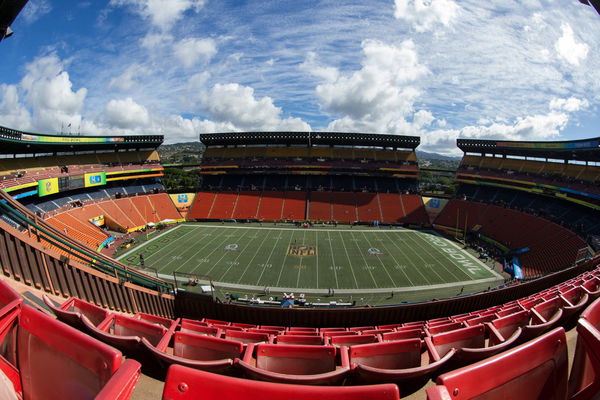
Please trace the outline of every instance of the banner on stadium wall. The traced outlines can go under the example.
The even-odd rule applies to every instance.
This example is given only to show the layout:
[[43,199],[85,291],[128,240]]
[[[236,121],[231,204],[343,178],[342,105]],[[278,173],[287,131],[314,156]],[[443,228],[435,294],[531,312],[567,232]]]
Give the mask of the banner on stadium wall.
[[50,136],[27,134],[21,134],[21,141],[44,143],[105,143],[124,142],[124,137],[97,137],[75,136]]
[[431,224],[435,219],[441,212],[444,208],[448,202],[448,199],[435,198],[427,197],[422,197],[425,209],[429,217]]
[[195,198],[195,193],[183,193],[179,194],[171,194],[169,195],[171,199],[171,200],[176,207],[176,208],[181,209],[189,208],[193,202]]
[[90,222],[97,226],[104,226],[105,222],[105,218],[104,215],[102,215],[89,219]]
[[84,174],[84,186],[86,187],[90,187],[104,185],[106,184],[106,173],[104,172],[100,172],[96,173],[88,173]]
[[38,182],[38,194],[40,197],[49,195],[54,194],[59,192],[58,179],[59,178],[48,178],[50,179],[46,179],[40,180]]

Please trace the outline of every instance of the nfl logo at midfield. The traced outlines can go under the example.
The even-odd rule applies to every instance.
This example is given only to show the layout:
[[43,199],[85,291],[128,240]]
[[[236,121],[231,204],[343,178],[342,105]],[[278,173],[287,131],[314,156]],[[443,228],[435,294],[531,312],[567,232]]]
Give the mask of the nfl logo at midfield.
[[288,255],[303,257],[306,256],[312,256],[316,255],[316,247],[312,246],[300,245],[293,245],[288,247]]

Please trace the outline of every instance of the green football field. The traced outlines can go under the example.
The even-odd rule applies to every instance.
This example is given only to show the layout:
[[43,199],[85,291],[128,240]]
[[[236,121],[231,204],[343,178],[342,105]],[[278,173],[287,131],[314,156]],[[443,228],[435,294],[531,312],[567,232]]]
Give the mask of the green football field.
[[147,241],[121,255],[118,260],[132,266],[139,266],[142,253],[146,267],[155,268],[161,278],[173,280],[174,271],[210,278],[216,287],[233,292],[250,294],[262,292],[267,287],[271,293],[288,292],[302,292],[314,297],[327,294],[332,288],[336,296],[360,298],[367,295],[374,296],[372,303],[411,301],[425,300],[475,292],[503,283],[503,277],[455,243],[433,233],[403,229],[374,228],[341,226],[335,227],[301,228],[290,225],[278,226],[266,226],[235,224],[226,225],[184,224],[168,231],[156,234]]

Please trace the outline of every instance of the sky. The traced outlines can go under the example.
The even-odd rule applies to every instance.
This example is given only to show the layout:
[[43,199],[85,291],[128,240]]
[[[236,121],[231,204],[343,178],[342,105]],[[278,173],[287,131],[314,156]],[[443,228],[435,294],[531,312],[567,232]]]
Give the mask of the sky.
[[106,135],[137,134],[163,134],[167,143],[197,141],[199,133],[237,131],[309,131],[359,132],[421,136],[420,150],[457,155],[456,138],[523,140],[569,140],[600,136],[600,14],[574,0],[271,0],[30,0],[12,26],[16,34],[0,43],[0,125],[30,132]]

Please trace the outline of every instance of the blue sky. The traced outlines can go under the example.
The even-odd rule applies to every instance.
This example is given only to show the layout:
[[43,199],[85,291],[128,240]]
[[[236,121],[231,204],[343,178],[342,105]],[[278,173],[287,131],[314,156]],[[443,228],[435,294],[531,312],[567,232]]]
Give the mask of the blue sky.
[[600,14],[574,0],[422,0],[318,1],[145,0],[73,1],[31,0],[12,26],[16,34],[0,44],[0,125],[41,133],[69,132],[87,134],[164,133],[167,143],[196,140],[200,132],[267,130],[325,130],[421,135],[421,150],[456,154],[455,141],[458,137],[521,140],[561,140],[600,136]]

